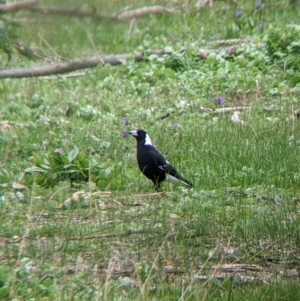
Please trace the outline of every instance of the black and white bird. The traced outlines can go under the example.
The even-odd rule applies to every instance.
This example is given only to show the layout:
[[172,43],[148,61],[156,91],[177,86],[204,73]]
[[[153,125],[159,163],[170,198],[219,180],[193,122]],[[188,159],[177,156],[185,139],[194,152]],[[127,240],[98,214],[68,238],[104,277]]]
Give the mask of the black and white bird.
[[153,146],[150,138],[148,134],[142,129],[130,131],[127,133],[131,135],[137,140],[137,160],[139,168],[144,175],[154,183],[155,190],[159,190],[161,182],[165,181],[176,182],[180,183],[188,187],[192,187],[191,183],[180,175],[177,171]]

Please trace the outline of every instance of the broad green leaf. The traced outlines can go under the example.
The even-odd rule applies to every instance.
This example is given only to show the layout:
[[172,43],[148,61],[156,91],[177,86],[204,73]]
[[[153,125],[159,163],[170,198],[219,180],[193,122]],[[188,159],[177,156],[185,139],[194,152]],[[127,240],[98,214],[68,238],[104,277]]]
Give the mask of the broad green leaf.
[[65,165],[68,165],[70,163],[68,158],[67,157],[63,155],[59,155],[59,158],[61,162]]
[[41,168],[49,170],[50,169],[52,169],[48,166],[50,165],[42,164],[41,165],[40,164]]
[[35,166],[25,169],[25,172],[30,173],[38,172],[45,173],[46,171],[45,169]]
[[14,45],[18,52],[20,54],[30,59],[35,59],[35,55],[33,51],[30,47],[26,46],[23,45],[17,42],[15,42]]
[[76,158],[79,152],[78,148],[75,146],[74,146],[72,150],[68,153],[68,159],[70,163]]
[[41,166],[42,165],[44,161],[42,157],[39,155],[35,155],[34,157],[35,163],[37,166]]

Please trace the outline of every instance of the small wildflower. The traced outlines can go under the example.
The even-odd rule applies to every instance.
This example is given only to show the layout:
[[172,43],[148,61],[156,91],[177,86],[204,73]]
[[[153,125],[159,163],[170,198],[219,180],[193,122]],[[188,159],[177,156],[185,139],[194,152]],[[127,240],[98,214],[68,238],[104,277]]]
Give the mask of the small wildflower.
[[235,15],[237,16],[235,17],[241,17],[243,13],[242,10],[237,10]]
[[127,119],[126,117],[121,120],[121,125],[128,125],[129,124],[128,117]]
[[260,8],[262,5],[262,1],[257,1],[256,4],[256,8]]
[[219,96],[216,101],[216,103],[220,105],[224,105],[225,103],[225,98],[221,96]]
[[122,131],[121,134],[122,137],[126,138],[128,135],[129,134],[125,131]]
[[262,30],[264,29],[264,23],[259,23],[259,29]]
[[63,154],[63,150],[61,148],[57,148],[54,150],[54,154],[55,153],[59,155]]
[[173,129],[177,130],[179,128],[179,124],[175,122],[173,125]]
[[28,276],[25,280],[26,284],[27,283],[31,282],[31,278],[29,277]]

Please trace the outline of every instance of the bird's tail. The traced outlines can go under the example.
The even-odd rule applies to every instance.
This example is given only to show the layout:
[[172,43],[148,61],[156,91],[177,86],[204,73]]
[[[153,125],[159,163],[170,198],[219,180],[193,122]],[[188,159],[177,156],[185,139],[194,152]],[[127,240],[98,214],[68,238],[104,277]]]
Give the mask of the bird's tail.
[[166,181],[171,182],[179,183],[190,188],[193,187],[193,184],[182,176],[182,175],[179,174],[173,166],[169,164],[168,167],[168,168],[166,171]]
[[179,174],[177,173],[173,175],[172,175],[168,173],[166,175],[166,181],[179,183],[184,185],[190,188],[193,186],[191,182],[190,182],[184,178]]

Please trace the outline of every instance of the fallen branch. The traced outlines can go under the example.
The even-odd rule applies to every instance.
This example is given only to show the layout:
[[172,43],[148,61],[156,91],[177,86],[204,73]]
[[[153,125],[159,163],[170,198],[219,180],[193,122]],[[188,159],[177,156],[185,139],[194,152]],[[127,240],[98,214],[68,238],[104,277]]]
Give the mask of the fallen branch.
[[[214,0],[199,0],[195,5],[196,8],[198,9],[202,9],[209,5],[211,9],[212,7],[212,3],[213,5]],[[237,4],[237,2],[233,0],[227,0],[227,1],[225,0],[225,2],[229,2],[227,3],[232,4],[236,6]]]
[[251,276],[247,276],[241,275],[238,273],[231,275],[225,274],[209,276],[203,275],[195,275],[194,278],[195,280],[202,281],[209,281],[215,278],[215,279],[222,280],[222,281],[228,279],[232,280],[233,284],[232,282],[233,287],[236,287],[241,285],[258,284],[262,283],[263,284],[268,284],[268,282],[263,279],[262,279],[259,277]]
[[169,9],[162,6],[151,6],[149,7],[144,7],[132,10],[126,11],[123,12],[115,15],[119,21],[120,20],[131,19],[131,18],[140,17],[150,14],[175,14],[177,11],[173,9]]
[[[202,112],[209,113],[214,113],[219,114],[230,113],[236,111],[244,111],[252,108],[249,106],[241,106],[239,107],[227,107],[214,110],[210,108],[200,107],[200,111]],[[185,109],[181,109],[183,110],[169,112],[157,118],[160,119],[165,119],[170,117],[174,115],[180,115],[186,112],[186,110]]]
[[45,14],[66,15],[81,17],[90,17],[96,19],[125,20],[140,17],[151,14],[174,14],[177,12],[173,9],[169,9],[162,6],[154,6],[144,7],[132,10],[124,11],[120,13],[116,13],[111,15],[105,13],[99,12],[94,9],[87,8],[65,7],[36,6],[28,8],[29,10]]
[[5,131],[11,127],[14,126],[16,127],[20,125],[18,124],[8,120],[4,120],[6,121],[0,121],[0,132],[3,131]]
[[220,46],[231,46],[236,45],[249,44],[249,42],[253,41],[253,38],[251,37],[244,39],[227,39],[211,41],[211,45],[212,44]]
[[[182,110],[176,111],[174,110],[158,117],[157,119],[159,120],[160,119],[166,119],[174,115],[179,115],[183,114],[187,112],[185,109],[180,109]],[[209,113],[213,113],[214,111],[214,110],[210,108],[200,107],[200,111],[202,112]]]
[[[84,72],[77,72],[79,73],[75,73],[69,74],[64,76],[64,78],[71,78],[82,77],[86,75],[86,73]],[[46,76],[41,78],[46,81],[54,80],[56,78],[49,76],[50,77]]]
[[85,59],[81,59],[63,63],[61,63],[54,65],[43,66],[26,69],[16,69],[4,70],[0,71],[0,78],[12,78],[35,77],[62,74],[82,69],[94,67],[100,64],[107,64],[116,65],[121,63],[129,59],[132,55],[126,54],[125,55],[99,56]]
[[200,50],[200,55],[199,53],[200,59],[205,59],[211,54],[218,54],[223,53],[230,56],[236,55],[238,53],[237,51],[237,47],[235,46],[232,46],[228,47],[224,47],[220,49],[206,49]]
[[133,200],[137,200],[144,199],[142,200],[149,199],[154,199],[156,198],[165,196],[167,194],[164,192],[156,192],[154,193],[148,193],[138,194],[126,196],[121,197],[117,197],[118,200],[126,200],[128,199]]
[[[211,268],[216,271],[218,270],[227,273],[244,273],[248,271],[262,271],[263,269],[260,265],[254,264],[237,264],[231,263],[233,264],[228,264],[218,265],[210,267]],[[200,267],[203,268],[207,268],[204,266]]]
[[[34,77],[54,75],[62,74],[82,69],[91,68],[96,66],[99,64],[105,65],[103,64],[117,65],[123,63],[123,62],[133,58],[136,61],[141,61],[145,56],[145,52],[140,52],[135,55],[129,54],[108,55],[91,57],[89,58],[75,60],[68,62],[61,63],[54,65],[43,66],[26,69],[18,69],[0,70],[0,78],[15,78]],[[227,55],[232,55],[236,54],[236,47],[230,47],[228,48],[218,49],[202,50],[199,55],[200,59],[205,59],[209,54],[214,53],[219,53],[221,52],[229,54]],[[166,50],[153,50],[146,53],[150,55],[154,54],[158,56],[171,55],[174,51]],[[181,51],[184,52],[188,50],[187,48],[182,48]]]
[[74,193],[71,198],[68,199],[62,203],[58,206],[58,209],[63,209],[67,207],[68,207],[74,203],[79,201],[82,199],[88,199],[92,197],[106,198],[110,198],[111,196],[111,192],[109,191],[98,191],[93,193],[87,192],[83,190],[81,190]]
[[58,7],[38,6],[34,6],[32,7],[28,7],[28,10],[44,14],[66,15],[69,16],[85,17],[89,17],[97,19],[118,19],[113,15],[111,15],[95,11],[95,9],[84,8],[70,7]]
[[252,108],[248,106],[241,106],[239,107],[229,107],[217,109],[213,112],[219,114],[221,114],[228,113],[236,111],[244,111]]
[[12,3],[10,3],[6,5],[0,5],[0,12],[3,13],[17,11],[24,9],[29,9],[33,7],[34,5],[38,4],[39,0],[28,0],[28,1]]
[[[88,239],[105,239],[119,237],[117,238],[124,237],[125,237],[138,234],[144,234],[150,232],[147,230],[128,230],[128,231],[121,233],[113,233],[94,235],[83,235],[85,240]],[[70,237],[69,240],[81,240],[82,238],[82,236],[77,236],[73,237]],[[152,233],[155,233],[155,231],[152,231]]]

